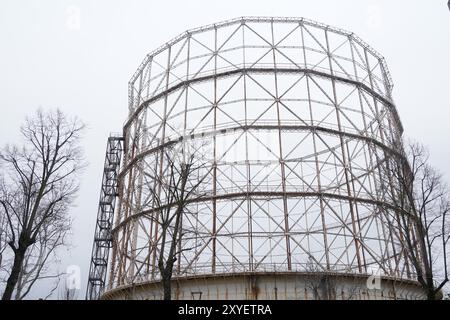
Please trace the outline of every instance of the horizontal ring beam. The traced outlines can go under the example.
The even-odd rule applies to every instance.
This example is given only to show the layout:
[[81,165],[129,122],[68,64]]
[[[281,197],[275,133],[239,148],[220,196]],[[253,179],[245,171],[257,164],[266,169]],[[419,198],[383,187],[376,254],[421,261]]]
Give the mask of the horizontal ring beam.
[[134,110],[133,114],[129,117],[124,126],[124,132],[125,132],[142,110],[150,104],[183,87],[188,86],[194,83],[202,82],[214,79],[218,79],[231,76],[238,74],[257,73],[285,73],[295,74],[299,73],[304,74],[312,74],[323,78],[332,79],[344,83],[351,84],[357,87],[360,87],[370,95],[376,98],[389,108],[393,114],[401,133],[403,130],[395,105],[389,100],[370,88],[365,84],[361,82],[343,77],[332,75],[328,73],[306,68],[240,68],[233,70],[227,71],[209,75],[187,80],[182,80],[177,84],[165,90],[145,101],[138,107]]

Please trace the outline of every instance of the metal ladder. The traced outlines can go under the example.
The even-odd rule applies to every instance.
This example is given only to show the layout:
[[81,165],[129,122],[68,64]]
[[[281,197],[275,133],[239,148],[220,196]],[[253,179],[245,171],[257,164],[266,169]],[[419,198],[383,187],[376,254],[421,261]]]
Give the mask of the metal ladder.
[[101,189],[95,231],[90,266],[86,296],[86,300],[95,300],[99,299],[105,288],[108,261],[109,257],[109,251],[112,246],[112,235],[111,233],[113,224],[116,198],[118,195],[118,177],[123,149],[123,137],[117,135],[111,135],[108,139],[107,144]]

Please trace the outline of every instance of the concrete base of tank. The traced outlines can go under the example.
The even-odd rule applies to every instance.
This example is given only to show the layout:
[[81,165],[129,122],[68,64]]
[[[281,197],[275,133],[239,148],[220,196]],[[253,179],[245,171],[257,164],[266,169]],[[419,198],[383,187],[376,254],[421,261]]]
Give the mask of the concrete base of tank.
[[[172,282],[172,300],[226,300],[230,299],[251,300],[265,299],[270,300],[283,299],[294,300],[385,300],[406,299],[410,300],[425,299],[424,292],[416,281],[380,276],[353,274],[289,272],[282,273],[267,272],[263,273],[234,273],[174,278]],[[103,294],[102,299],[160,300],[164,296],[161,281],[144,281],[133,285],[123,285],[107,291]]]

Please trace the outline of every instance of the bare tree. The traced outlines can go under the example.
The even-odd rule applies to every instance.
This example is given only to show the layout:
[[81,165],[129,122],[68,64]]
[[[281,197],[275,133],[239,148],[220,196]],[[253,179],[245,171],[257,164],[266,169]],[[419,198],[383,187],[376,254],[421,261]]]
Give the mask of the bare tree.
[[0,154],[0,161],[2,172],[0,179],[0,210],[3,233],[6,237],[7,248],[1,248],[0,252],[4,249],[3,256],[7,250],[10,257],[7,265],[3,260],[3,266],[9,268],[2,300],[8,300],[13,298],[13,294],[16,289],[15,298],[20,299],[26,296],[37,280],[48,277],[47,270],[48,263],[58,247],[64,245],[67,233],[71,224],[69,209],[78,190],[78,180],[79,174],[84,165],[82,150],[79,144],[84,125],[77,118],[69,119],[60,110],[45,112],[38,110],[34,116],[26,119],[25,123],[21,128],[21,133],[24,140],[24,147],[6,146]]
[[305,274],[301,277],[305,282],[305,287],[311,291],[315,300],[337,300],[339,297],[339,290],[340,292],[340,299],[345,300],[351,300],[355,299],[358,292],[360,291],[362,282],[360,278],[347,274],[346,277],[344,273],[341,277],[346,280],[340,285],[337,283],[338,275],[329,271],[324,270],[316,260],[310,257],[306,263],[305,268]]
[[313,294],[314,300],[335,300],[336,294],[336,289],[334,283],[330,278],[324,271],[316,261],[310,257],[307,262],[305,266],[305,285],[307,289],[311,290]]
[[157,242],[158,248],[157,263],[161,278],[165,300],[171,300],[171,282],[174,265],[178,256],[182,252],[193,248],[181,248],[181,240],[189,231],[185,230],[182,223],[183,215],[189,214],[188,204],[194,199],[204,196],[204,193],[199,189],[207,176],[204,171],[206,164],[202,151],[204,144],[197,146],[183,142],[177,147],[167,147],[162,151],[158,160],[159,164],[150,175],[153,182],[149,189],[152,195],[155,210],[150,218],[160,226]]
[[427,294],[427,299],[433,300],[440,297],[442,288],[448,281],[447,254],[450,235],[450,223],[449,219],[450,201],[449,192],[441,174],[429,164],[429,155],[424,146],[411,141],[408,145],[397,148],[400,154],[389,156],[386,165],[386,181],[384,190],[395,207],[395,217],[388,219],[391,228],[397,232],[399,241],[406,250],[406,258],[412,266],[419,282]]

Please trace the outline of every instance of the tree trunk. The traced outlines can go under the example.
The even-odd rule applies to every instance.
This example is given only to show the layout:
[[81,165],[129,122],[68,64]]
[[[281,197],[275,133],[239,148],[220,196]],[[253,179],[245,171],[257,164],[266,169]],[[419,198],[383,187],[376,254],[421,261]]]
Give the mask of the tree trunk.
[[433,276],[429,274],[431,273],[429,270],[426,278],[427,300],[436,300],[436,292],[433,281]]
[[18,247],[20,248],[16,250],[14,254],[14,262],[12,267],[11,272],[8,278],[4,293],[3,292],[2,300],[11,300],[11,298],[15,288],[18,281],[19,275],[22,268],[26,249],[25,249]]
[[434,289],[428,289],[427,294],[427,300],[436,300],[436,294]]
[[171,277],[169,276],[164,276],[162,280],[163,284],[164,298],[164,300],[171,300]]

